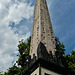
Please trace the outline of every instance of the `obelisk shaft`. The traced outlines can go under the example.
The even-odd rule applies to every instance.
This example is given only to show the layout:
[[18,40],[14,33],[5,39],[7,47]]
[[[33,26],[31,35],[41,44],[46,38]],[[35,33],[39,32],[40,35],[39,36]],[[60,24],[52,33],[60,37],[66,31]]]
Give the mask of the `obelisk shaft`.
[[48,9],[47,5],[46,0],[35,0],[35,6],[34,13],[33,26],[31,39],[30,52],[31,57],[33,57],[33,55],[34,53],[37,57],[37,48],[39,43],[42,42],[46,48],[48,52],[48,54],[51,50],[53,54],[54,53],[56,49],[54,48],[56,48],[55,43],[55,39],[53,30],[52,25],[50,18]]

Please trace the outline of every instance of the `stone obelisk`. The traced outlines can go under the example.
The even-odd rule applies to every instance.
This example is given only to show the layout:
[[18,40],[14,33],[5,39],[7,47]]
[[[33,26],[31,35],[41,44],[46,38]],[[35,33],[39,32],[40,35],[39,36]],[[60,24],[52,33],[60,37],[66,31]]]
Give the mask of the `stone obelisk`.
[[27,70],[21,75],[74,75],[69,73],[71,72],[69,71],[65,68],[63,66],[61,61],[61,57],[59,53],[56,49],[55,43],[56,44],[53,30],[52,25],[50,18],[48,9],[47,5],[46,0],[35,0],[35,4],[34,15],[33,26],[31,40],[30,52],[28,58],[27,65],[28,63],[27,68]]
[[39,43],[42,42],[46,48],[48,52],[48,54],[51,50],[53,54],[56,50],[55,47],[56,49],[55,44],[55,39],[53,30],[52,25],[50,18],[50,17],[47,5],[46,0],[35,0],[35,7],[34,12],[33,25],[32,33],[31,40],[30,53],[32,59],[34,53],[37,57],[37,48]]

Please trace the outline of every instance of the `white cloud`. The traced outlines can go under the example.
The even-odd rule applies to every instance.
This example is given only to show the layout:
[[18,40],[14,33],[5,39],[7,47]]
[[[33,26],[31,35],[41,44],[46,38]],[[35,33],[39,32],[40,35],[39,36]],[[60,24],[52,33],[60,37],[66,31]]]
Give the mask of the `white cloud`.
[[[9,54],[6,54],[2,56],[2,55],[0,55],[0,70],[3,70],[3,71],[9,67],[11,67],[12,64],[11,61],[13,61],[14,60],[14,57]],[[4,69],[4,70],[3,69]]]
[[[30,35],[30,32],[27,32],[26,35],[20,35],[20,33],[14,33],[14,29],[13,31],[10,26],[9,27],[10,22],[14,22],[15,24],[15,25],[20,23],[20,21],[24,18],[28,20],[30,19],[30,18],[33,14],[33,6],[30,6],[30,4],[24,3],[20,1],[20,2],[17,0],[15,1],[17,2],[12,2],[12,0],[6,0],[8,1],[2,0],[0,0],[0,70],[4,71],[10,67],[11,65],[12,67],[12,62],[15,61],[16,61],[17,57],[15,56],[14,55],[18,53],[17,50],[18,41],[22,39],[26,40]],[[22,30],[21,34],[23,32]]]
[[[19,23],[20,23],[21,19],[22,21],[24,17],[26,19],[29,21],[30,21],[30,19],[33,14],[33,6],[30,6],[31,2],[30,4],[28,4],[25,2],[29,0],[0,0],[0,70],[4,71],[10,67],[12,66],[12,61],[13,61],[15,62],[17,58],[16,55],[18,53],[17,50],[18,41],[22,39],[26,40],[30,35],[30,32],[27,30],[29,30],[27,26],[26,27],[27,23],[25,26],[20,26],[18,29],[15,27],[14,28],[10,28],[12,27],[8,25],[12,22],[16,23],[15,24],[16,27]],[[53,16],[54,14],[52,15],[53,12],[51,11],[50,12],[51,9],[53,6],[53,4],[56,5],[53,3],[57,2],[58,5],[59,0],[55,1],[56,0],[47,0],[48,6],[48,8],[50,8],[50,10],[49,9],[50,13],[51,16],[51,20],[57,16],[59,15],[59,14],[55,16]],[[27,32],[26,35],[21,35],[26,33],[23,32]],[[15,33],[15,31],[18,31],[18,33]],[[66,37],[68,35],[67,33]],[[70,0],[73,1],[75,0]],[[54,8],[53,10],[55,10]],[[64,10],[63,8],[62,10]],[[55,23],[54,25],[56,25]],[[57,29],[59,29],[58,27]],[[56,9],[56,6],[55,7]],[[60,12],[61,14],[61,11]]]

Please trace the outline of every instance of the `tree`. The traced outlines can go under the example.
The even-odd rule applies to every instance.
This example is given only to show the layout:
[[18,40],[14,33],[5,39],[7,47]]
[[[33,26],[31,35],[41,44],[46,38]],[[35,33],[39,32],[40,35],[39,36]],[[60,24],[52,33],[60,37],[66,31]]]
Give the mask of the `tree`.
[[65,55],[65,50],[66,52],[64,44],[59,41],[59,38],[56,37],[55,39],[56,41],[56,49],[58,52],[61,58],[61,59],[63,66],[69,69],[70,69],[75,72],[75,51],[72,51],[71,54]]
[[64,56],[65,60],[64,58],[65,62],[65,67],[66,67],[70,69],[75,72],[75,51],[72,51],[71,54],[66,55]]
[[27,68],[27,63],[29,62],[27,62],[30,49],[30,46],[31,38],[30,36],[27,40],[27,42],[23,42],[23,40],[19,41],[18,49],[19,53],[18,57],[19,55],[19,57],[17,62],[19,66],[22,66],[20,67],[21,73],[18,73],[21,75],[23,71],[24,73]]
[[[27,61],[30,49],[30,46],[31,38],[30,36],[27,40],[27,42],[24,42],[23,39],[20,41],[19,42],[18,48],[19,54],[17,56],[19,57],[17,61],[15,62],[17,63],[19,67],[15,66],[15,63],[13,67],[12,65],[12,67],[8,69],[8,72],[5,72],[4,75],[24,75],[22,74],[26,71],[27,67]],[[64,66],[65,67],[70,69],[75,72],[75,51],[72,51],[71,54],[65,55],[65,48],[64,44],[60,42],[58,38],[56,36],[55,41],[56,39],[56,49],[59,53],[59,54],[61,57],[62,62]],[[2,75],[3,75],[3,74],[2,73]]]
[[56,45],[56,49],[61,57],[63,57],[64,54],[65,56],[65,50],[66,52],[64,44],[60,42],[58,37],[55,37]]
[[0,75],[3,75],[2,72],[3,71],[0,71]]
[[[15,63],[14,66],[10,67],[8,70],[8,72],[5,72],[4,75],[23,75],[23,71],[24,73],[27,68],[27,61],[29,53],[30,48],[30,44],[31,38],[30,36],[27,40],[27,42],[24,42],[23,39],[20,41],[19,42],[18,48],[19,54],[17,56],[19,57],[17,61],[15,62],[19,65],[15,66]],[[18,67],[17,68],[17,66],[18,66]]]
[[66,52],[64,44],[60,42],[58,37],[55,37],[56,45],[56,49],[58,52],[59,57],[60,56],[61,61],[64,67],[66,65],[65,60],[66,62],[65,58],[64,60],[65,50]]
[[4,75],[18,75],[18,74],[20,70],[20,68],[14,65],[15,66],[13,66],[7,70],[9,71],[7,72],[5,72]]

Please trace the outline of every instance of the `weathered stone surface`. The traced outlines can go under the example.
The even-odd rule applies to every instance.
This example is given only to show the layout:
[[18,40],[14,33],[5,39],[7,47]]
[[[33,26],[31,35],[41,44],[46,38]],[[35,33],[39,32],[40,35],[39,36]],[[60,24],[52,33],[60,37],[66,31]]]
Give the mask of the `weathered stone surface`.
[[53,55],[56,50],[55,47],[56,49],[55,44],[55,39],[53,30],[52,25],[50,18],[48,9],[47,5],[46,0],[35,0],[35,4],[34,15],[33,26],[31,40],[30,52],[31,58],[33,58],[33,54],[35,54],[36,57],[37,55],[37,48],[39,43],[42,42],[46,48],[48,53],[51,51],[52,51]]

